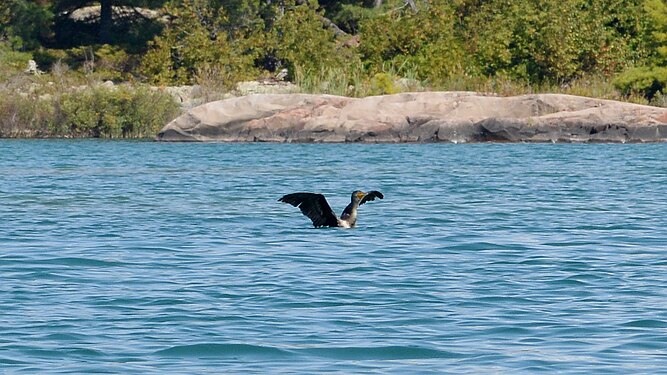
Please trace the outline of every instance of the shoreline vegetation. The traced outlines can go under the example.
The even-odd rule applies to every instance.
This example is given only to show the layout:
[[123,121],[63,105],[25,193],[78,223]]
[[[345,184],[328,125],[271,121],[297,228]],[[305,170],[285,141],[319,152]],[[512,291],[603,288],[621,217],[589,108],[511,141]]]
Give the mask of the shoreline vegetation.
[[340,1],[176,0],[105,0],[10,0],[0,5],[0,138],[154,138],[162,127],[194,105],[255,92],[279,92],[340,95],[357,98],[405,92],[446,91],[466,91],[508,96],[543,93],[567,94],[667,107],[667,97],[663,95],[667,81],[667,5],[659,0],[625,0],[618,2],[571,0],[536,2],[521,0],[515,2],[458,0],[448,2],[407,0]]

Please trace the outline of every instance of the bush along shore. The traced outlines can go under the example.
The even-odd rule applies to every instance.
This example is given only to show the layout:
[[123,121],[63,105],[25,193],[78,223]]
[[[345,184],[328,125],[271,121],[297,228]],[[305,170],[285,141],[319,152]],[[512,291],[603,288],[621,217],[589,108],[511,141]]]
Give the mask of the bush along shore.
[[0,3],[0,137],[73,137],[152,138],[161,127],[194,105],[245,94],[274,92],[330,94],[356,98],[369,96],[424,91],[467,91],[507,96],[542,93],[569,94],[665,107],[667,84],[667,4],[661,0],[625,0],[613,2],[584,0],[504,1],[348,0],[344,1],[314,0],[229,0],[8,0]]
[[151,138],[168,121],[179,113],[179,107],[170,94],[145,86],[127,86],[111,87],[103,85],[92,85],[60,90],[54,87],[46,92],[19,93],[18,95],[0,95],[0,137],[14,138]]

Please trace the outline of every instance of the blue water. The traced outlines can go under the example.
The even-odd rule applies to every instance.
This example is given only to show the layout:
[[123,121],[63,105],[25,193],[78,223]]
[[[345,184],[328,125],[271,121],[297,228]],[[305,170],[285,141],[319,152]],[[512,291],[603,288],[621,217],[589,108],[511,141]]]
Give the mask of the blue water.
[[[71,141],[4,141],[0,141],[0,373],[15,373],[397,373],[654,373],[667,371],[667,144],[633,145],[476,144],[384,145],[165,144],[142,142]],[[298,209],[276,201],[281,195],[296,191],[322,191],[339,214],[356,188],[381,190],[386,198],[362,205],[357,229],[314,229]]]

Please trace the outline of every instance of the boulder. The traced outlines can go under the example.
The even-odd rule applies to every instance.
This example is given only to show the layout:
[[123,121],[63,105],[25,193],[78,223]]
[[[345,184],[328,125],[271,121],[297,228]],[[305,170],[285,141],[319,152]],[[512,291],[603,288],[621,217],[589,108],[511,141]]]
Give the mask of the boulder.
[[667,109],[615,101],[559,94],[540,94],[505,97],[469,92],[420,92],[358,98],[323,95],[297,94],[257,94],[211,102],[191,109],[165,126],[156,137],[157,141],[252,142],[359,142],[382,143],[417,142],[659,142],[667,141]]
[[30,74],[36,75],[40,75],[44,73],[44,72],[39,69],[37,64],[36,61],[31,59],[28,62],[26,70],[23,72]]
[[[114,19],[123,18],[135,19],[140,18],[159,20],[164,23],[167,23],[169,19],[166,15],[158,11],[139,7],[121,6],[112,6],[113,11],[112,13]],[[101,12],[101,5],[95,5],[79,8],[70,12],[63,12],[58,15],[63,16],[77,22],[90,23],[98,22]]]

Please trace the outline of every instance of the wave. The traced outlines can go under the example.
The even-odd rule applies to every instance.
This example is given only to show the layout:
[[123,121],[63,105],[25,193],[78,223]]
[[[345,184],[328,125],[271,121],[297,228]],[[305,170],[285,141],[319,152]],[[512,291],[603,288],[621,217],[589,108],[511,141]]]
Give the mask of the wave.
[[353,347],[322,347],[291,349],[282,349],[274,347],[245,344],[230,344],[200,343],[202,344],[182,345],[175,346],[155,352],[158,356],[183,357],[215,357],[222,358],[226,357],[233,358],[241,357],[246,358],[251,357],[269,359],[279,359],[297,356],[316,357],[341,360],[388,360],[425,359],[460,358],[465,355],[448,351],[412,346]]
[[640,320],[634,320],[621,325],[627,327],[642,328],[667,328],[667,322],[661,320],[651,319],[638,319]]
[[412,346],[384,346],[382,347],[346,347],[324,348],[317,348],[303,349],[303,351],[311,355],[332,359],[347,360],[394,360],[417,359],[428,359],[459,358],[464,356],[462,354],[441,350]]
[[264,357],[273,358],[286,357],[290,356],[290,352],[285,350],[280,349],[273,347],[245,344],[228,344],[206,343],[199,343],[201,344],[179,345],[157,351],[155,354],[162,356],[185,357]]

